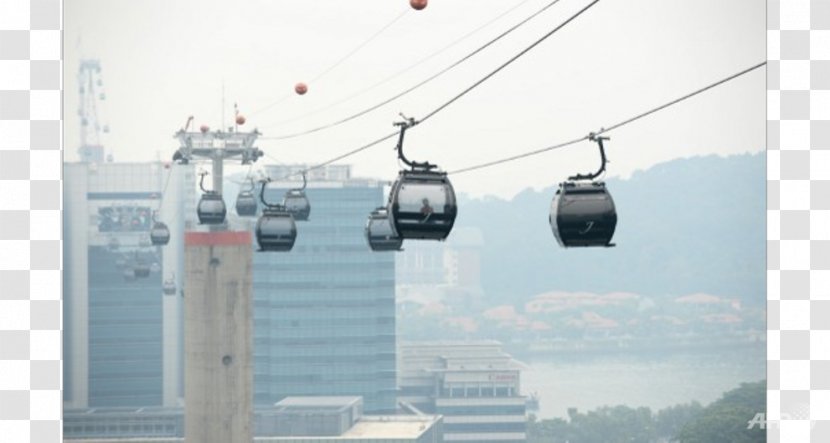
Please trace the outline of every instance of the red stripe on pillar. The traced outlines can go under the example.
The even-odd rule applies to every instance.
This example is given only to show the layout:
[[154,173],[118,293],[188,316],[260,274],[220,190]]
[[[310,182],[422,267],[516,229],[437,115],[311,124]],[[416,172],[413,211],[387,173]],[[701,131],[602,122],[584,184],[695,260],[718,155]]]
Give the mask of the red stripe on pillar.
[[185,232],[185,246],[191,246],[229,245],[251,245],[251,233],[248,231],[221,231],[217,232]]

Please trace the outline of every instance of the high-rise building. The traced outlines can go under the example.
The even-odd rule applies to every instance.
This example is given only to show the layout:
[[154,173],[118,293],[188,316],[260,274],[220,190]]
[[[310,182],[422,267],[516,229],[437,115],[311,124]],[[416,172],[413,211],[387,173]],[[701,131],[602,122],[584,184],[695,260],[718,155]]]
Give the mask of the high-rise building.
[[444,418],[444,441],[507,442],[526,442],[526,398],[520,392],[520,375],[524,365],[502,351],[500,343],[495,341],[461,341],[463,342],[402,342],[399,348],[400,357],[399,382],[401,404],[411,409],[427,413],[441,414]]
[[[385,203],[383,182],[351,178],[347,167],[318,168],[309,179],[306,193],[311,205],[310,221],[297,222],[297,240],[291,252],[257,252],[254,257],[254,404],[273,404],[288,396],[363,396],[366,413],[385,414],[396,410],[395,252],[371,252],[363,234],[369,212]],[[271,182],[265,195],[269,202],[280,203],[285,190],[302,185],[300,175],[295,182]],[[289,166],[267,168],[268,174],[277,180],[293,170]]]
[[[182,233],[189,214],[194,214],[194,179],[192,166],[166,165],[159,162],[145,163],[84,163],[64,164],[64,378],[64,404],[69,407],[149,406],[176,405],[182,396],[182,305],[178,290],[169,295],[171,287],[180,288],[183,274],[183,244]],[[158,218],[167,224],[172,234],[168,246],[152,246],[148,232],[153,223],[153,212],[160,209]]]

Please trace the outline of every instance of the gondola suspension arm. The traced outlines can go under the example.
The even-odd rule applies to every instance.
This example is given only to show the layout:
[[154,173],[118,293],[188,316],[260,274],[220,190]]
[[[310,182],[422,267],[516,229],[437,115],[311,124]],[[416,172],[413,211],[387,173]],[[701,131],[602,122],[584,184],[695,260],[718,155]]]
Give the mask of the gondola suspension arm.
[[405,120],[403,121],[393,123],[393,126],[400,127],[400,131],[397,145],[396,147],[399,159],[413,170],[420,170],[429,171],[438,167],[437,166],[428,162],[417,162],[408,160],[403,153],[403,144],[405,132],[409,128],[421,123],[413,118],[408,118],[401,113],[398,114]]
[[610,140],[610,137],[599,136],[593,132],[589,134],[588,139],[592,141],[596,141],[598,144],[601,157],[601,164],[600,169],[593,173],[583,174],[577,174],[577,175],[568,177],[569,180],[593,180],[600,175],[605,172],[606,165],[608,162],[604,150],[603,140]]

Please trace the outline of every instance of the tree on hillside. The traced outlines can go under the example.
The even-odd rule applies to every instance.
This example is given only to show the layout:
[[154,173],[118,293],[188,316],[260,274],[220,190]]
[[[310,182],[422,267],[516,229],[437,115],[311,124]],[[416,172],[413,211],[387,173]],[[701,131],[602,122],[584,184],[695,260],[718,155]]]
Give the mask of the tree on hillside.
[[758,413],[766,412],[766,380],[753,383],[744,383],[738,388],[724,394],[721,398],[708,406],[693,420],[685,425],[675,439],[680,443],[760,443],[766,441],[766,431],[757,425],[750,428],[749,424]]

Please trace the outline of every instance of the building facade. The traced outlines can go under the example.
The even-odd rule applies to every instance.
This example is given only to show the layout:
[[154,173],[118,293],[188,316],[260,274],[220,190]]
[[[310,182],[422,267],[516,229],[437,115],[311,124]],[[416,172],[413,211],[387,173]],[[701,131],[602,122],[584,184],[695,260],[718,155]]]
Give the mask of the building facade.
[[[292,251],[285,253],[256,252],[254,258],[254,399],[256,405],[273,404],[288,396],[362,396],[367,414],[394,413],[396,398],[395,253],[390,252],[372,252],[365,241],[364,228],[369,212],[384,203],[384,182],[350,178],[349,170],[339,166],[331,169],[321,168],[309,180],[306,193],[311,205],[310,221],[297,222],[297,239]],[[287,189],[301,186],[301,181],[289,182],[272,182],[265,191],[268,202],[279,203]],[[268,168],[269,175],[278,179],[291,171],[290,166]]]
[[[391,415],[373,416],[363,415],[363,403],[361,397],[288,397],[274,405],[257,408],[253,414],[254,442],[306,443],[319,442],[382,443],[442,443],[442,417],[434,415]],[[137,410],[127,410],[122,407],[102,410],[69,410],[64,413],[64,440],[80,443],[119,443],[123,442],[182,443],[184,430],[184,414],[181,408],[144,408]],[[233,437],[228,442],[252,441]]]
[[[182,396],[182,377],[181,302],[178,296],[162,294],[165,280],[181,288],[182,273],[182,235],[188,210],[193,211],[193,167],[153,163],[68,163],[64,165],[64,289],[64,336],[64,405],[70,407],[162,406],[177,404]],[[152,246],[149,239],[149,230],[153,223],[153,212],[159,210],[159,219],[168,225],[172,234],[170,243],[164,247]]]
[[500,343],[493,341],[470,341],[466,342],[451,342],[401,343],[399,349],[400,359],[399,382],[400,392],[399,401],[404,407],[425,413],[441,414],[444,418],[444,441],[506,442],[526,442],[526,397],[521,395],[520,376],[523,365],[502,351]]

